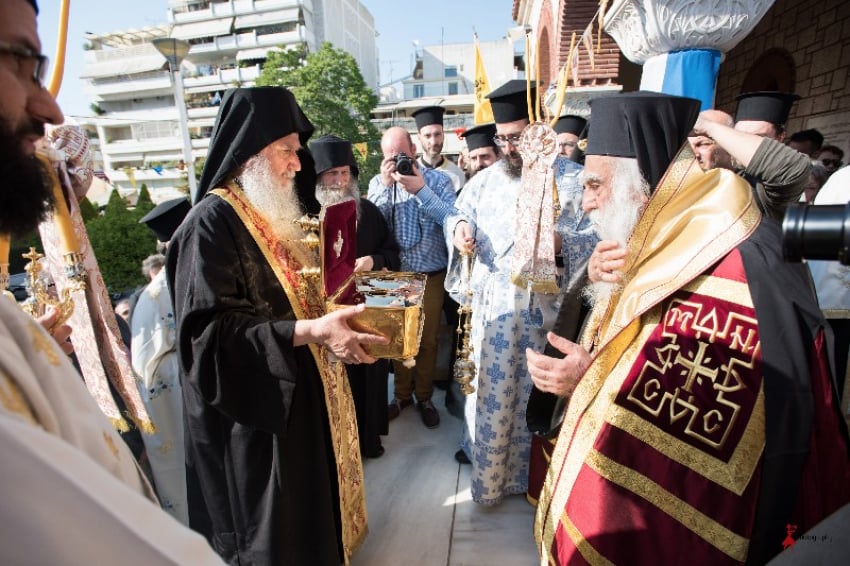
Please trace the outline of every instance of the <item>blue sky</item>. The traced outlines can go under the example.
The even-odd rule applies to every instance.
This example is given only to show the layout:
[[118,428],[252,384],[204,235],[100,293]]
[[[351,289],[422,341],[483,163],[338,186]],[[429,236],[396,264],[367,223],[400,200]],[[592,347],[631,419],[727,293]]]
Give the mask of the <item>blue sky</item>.
[[[511,19],[512,0],[433,0],[414,2],[407,0],[361,0],[375,19],[382,83],[409,75],[415,40],[421,45],[471,42],[475,30],[482,41],[492,41],[504,36],[508,28],[516,25]],[[58,99],[65,114],[73,116],[90,115],[90,101],[79,78],[84,66],[83,46],[85,32],[100,34],[166,23],[167,0],[71,0],[65,73]],[[52,60],[55,52],[60,0],[40,0],[39,30],[44,51]]]

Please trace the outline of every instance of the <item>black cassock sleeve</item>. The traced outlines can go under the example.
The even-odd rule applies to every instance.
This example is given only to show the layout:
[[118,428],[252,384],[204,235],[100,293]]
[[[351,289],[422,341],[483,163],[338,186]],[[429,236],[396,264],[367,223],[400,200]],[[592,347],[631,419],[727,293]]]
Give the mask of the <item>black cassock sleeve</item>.
[[[184,390],[187,386],[206,403],[240,424],[278,434],[285,431],[299,374],[318,380],[317,371],[308,347],[292,347],[295,318],[286,296],[255,242],[230,206],[217,196],[208,196],[194,208],[170,243],[167,259],[167,276],[175,308],[179,356]],[[187,411],[192,411],[189,394],[187,398]]]

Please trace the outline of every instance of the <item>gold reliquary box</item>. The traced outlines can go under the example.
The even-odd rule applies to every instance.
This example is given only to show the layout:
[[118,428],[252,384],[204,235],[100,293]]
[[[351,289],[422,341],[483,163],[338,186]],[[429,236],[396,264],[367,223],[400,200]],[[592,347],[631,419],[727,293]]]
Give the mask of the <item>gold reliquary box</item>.
[[427,276],[419,273],[380,271],[353,272],[357,257],[356,234],[357,209],[355,200],[350,199],[322,208],[319,219],[321,273],[328,312],[352,305],[365,303],[366,309],[349,320],[349,325],[358,331],[381,335],[391,339],[388,345],[364,345],[365,351],[375,358],[388,358],[401,360],[411,367],[419,349],[424,319],[422,307]]

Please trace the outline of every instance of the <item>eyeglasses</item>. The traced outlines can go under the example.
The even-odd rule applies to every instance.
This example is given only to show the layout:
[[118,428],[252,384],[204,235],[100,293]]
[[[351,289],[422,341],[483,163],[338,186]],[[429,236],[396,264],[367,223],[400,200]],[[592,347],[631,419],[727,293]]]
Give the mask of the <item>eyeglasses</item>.
[[496,135],[492,138],[495,144],[500,147],[506,147],[509,143],[514,146],[518,145],[521,139],[522,134],[514,134],[510,135]]
[[830,167],[838,167],[842,164],[842,160],[838,159],[831,159],[827,158],[825,159],[821,159],[821,161],[825,166]]
[[34,66],[32,72],[32,79],[39,86],[44,87],[47,76],[49,61],[48,57],[44,55],[22,46],[0,41],[0,53],[10,54],[17,59],[20,72],[22,60],[34,60]]

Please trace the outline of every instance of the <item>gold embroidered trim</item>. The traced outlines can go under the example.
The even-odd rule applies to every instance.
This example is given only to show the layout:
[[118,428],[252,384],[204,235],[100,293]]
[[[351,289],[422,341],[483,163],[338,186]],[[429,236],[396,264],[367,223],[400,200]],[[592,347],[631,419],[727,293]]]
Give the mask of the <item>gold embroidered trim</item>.
[[[342,522],[342,538],[345,563],[349,563],[351,557],[363,542],[368,531],[365,489],[354,406],[344,366],[341,362],[331,362],[323,348],[316,344],[308,345],[321,375],[336,462]],[[279,242],[270,242],[259,226],[268,226],[265,221],[244,198],[239,187],[232,185],[225,188],[216,188],[210,192],[221,198],[231,206],[260,249],[284,290],[297,319],[303,320],[324,314],[324,303],[316,291],[306,284],[293,285],[286,273],[296,271],[288,264],[291,260],[284,250],[284,257],[277,256],[271,246]],[[317,311],[311,313],[307,309]]]
[[744,432],[728,462],[724,462],[660,429],[651,422],[618,405],[612,405],[611,412],[605,419],[609,424],[625,431],[639,440],[647,444],[665,456],[683,466],[696,471],[709,480],[740,496],[747,488],[757,467],[763,452],[765,444],[764,432],[765,422],[763,388],[760,387],[758,395]]
[[586,540],[578,529],[565,512],[562,517],[561,525],[574,544],[581,555],[591,564],[601,566],[615,566],[614,563],[607,559],[594,548],[591,543]]
[[589,467],[607,480],[645,499],[704,540],[731,558],[740,562],[745,562],[748,553],[749,539],[737,534],[718,523],[695,508],[672,494],[661,486],[648,478],[608,458],[599,452],[591,450],[586,461]]
[[683,287],[683,291],[714,297],[722,297],[726,300],[748,308],[754,308],[748,285],[744,283],[720,277],[716,277],[707,275],[701,275]]
[[38,323],[33,320],[27,322],[27,329],[31,337],[33,351],[37,353],[40,352],[44,354],[47,361],[50,365],[59,366],[62,354],[58,351],[58,346],[55,341],[38,326]]
[[580,343],[599,345],[592,363],[578,384],[569,404],[541,493],[535,521],[535,535],[541,554],[541,563],[548,562],[556,530],[581,467],[630,368],[616,366],[624,355],[633,360],[653,329],[641,326],[641,315],[699,276],[749,236],[758,226],[761,216],[745,181],[726,171],[701,172],[688,145],[684,144],[659,184],[629,241],[623,292],[611,298],[613,303],[597,305],[591,313]]
[[39,425],[33,410],[17,383],[13,380],[4,372],[0,371],[0,404],[8,411],[21,417],[28,422],[34,425]]

